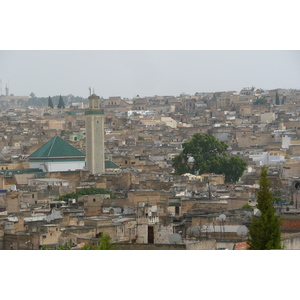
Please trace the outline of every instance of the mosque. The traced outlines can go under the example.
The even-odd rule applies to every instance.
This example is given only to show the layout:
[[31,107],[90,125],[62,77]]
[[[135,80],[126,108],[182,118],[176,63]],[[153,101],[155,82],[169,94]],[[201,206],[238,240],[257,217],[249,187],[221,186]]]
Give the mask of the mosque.
[[87,170],[94,174],[100,174],[105,172],[105,165],[113,162],[105,162],[104,153],[104,111],[100,107],[100,97],[94,94],[89,96],[89,107],[85,110],[86,132],[86,155],[61,138],[57,136],[54,137],[34,152],[28,157],[30,165],[30,169],[40,169],[44,172],[57,172],[64,171]]

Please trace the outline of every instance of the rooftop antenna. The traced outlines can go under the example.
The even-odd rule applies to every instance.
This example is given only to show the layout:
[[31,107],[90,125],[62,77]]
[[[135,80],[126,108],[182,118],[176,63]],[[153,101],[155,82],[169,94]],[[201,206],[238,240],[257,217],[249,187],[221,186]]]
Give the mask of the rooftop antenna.
[[89,89],[90,95],[91,97],[91,87],[87,88]]
[[177,233],[175,233],[171,235],[169,239],[170,244],[180,244],[182,240],[181,235]]
[[93,87],[93,94],[95,94],[94,89]]

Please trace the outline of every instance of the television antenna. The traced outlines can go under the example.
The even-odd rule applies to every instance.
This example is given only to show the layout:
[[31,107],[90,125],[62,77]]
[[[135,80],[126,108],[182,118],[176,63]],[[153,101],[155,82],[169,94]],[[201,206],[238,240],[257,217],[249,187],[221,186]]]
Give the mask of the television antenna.
[[181,235],[177,233],[175,233],[171,235],[169,239],[170,244],[180,244],[182,240]]

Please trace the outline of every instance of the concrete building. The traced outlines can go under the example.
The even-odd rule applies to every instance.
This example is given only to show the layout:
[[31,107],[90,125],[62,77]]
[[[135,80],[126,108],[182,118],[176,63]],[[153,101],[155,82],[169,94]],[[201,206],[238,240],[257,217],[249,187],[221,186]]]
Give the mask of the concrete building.
[[105,172],[104,146],[104,111],[100,107],[100,99],[98,95],[92,94],[89,98],[89,108],[85,111],[86,129],[86,166],[89,171],[94,174],[103,173]]

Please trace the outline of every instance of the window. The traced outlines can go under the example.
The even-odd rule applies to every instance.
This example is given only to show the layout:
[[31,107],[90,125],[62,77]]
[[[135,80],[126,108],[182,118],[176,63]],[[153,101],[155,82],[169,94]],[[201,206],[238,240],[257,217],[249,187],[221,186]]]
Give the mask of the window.
[[34,194],[32,194],[32,199],[34,199]]
[[93,198],[93,202],[96,202],[96,200],[97,199]]

